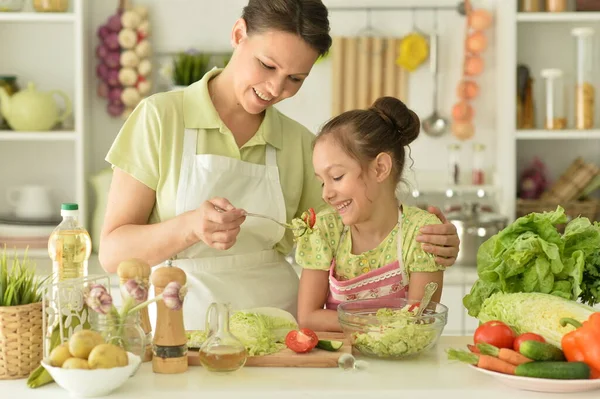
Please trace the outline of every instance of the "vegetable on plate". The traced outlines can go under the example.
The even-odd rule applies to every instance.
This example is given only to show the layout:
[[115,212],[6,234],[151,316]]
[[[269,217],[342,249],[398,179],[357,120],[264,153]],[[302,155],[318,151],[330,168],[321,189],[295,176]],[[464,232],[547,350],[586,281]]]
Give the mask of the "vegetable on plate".
[[540,293],[496,293],[483,302],[478,318],[482,322],[493,320],[499,320],[510,326],[516,334],[522,334],[527,332],[541,335],[547,342],[557,347],[561,347],[561,338],[567,333],[575,329],[571,325],[561,326],[559,321],[563,318],[572,318],[581,322],[588,319],[596,310],[592,307],[553,295]]
[[463,350],[450,349],[447,351],[449,360],[456,360],[474,365],[476,367],[505,374],[514,375],[517,366],[493,356],[481,354],[470,353]]
[[570,324],[577,329],[564,335],[561,342],[566,359],[570,362],[575,362],[580,361],[584,362],[591,368],[592,378],[600,378],[600,311],[591,315],[588,320],[582,324],[576,320],[570,319],[561,319],[561,325],[565,325]]
[[482,343],[486,343],[494,346],[498,348],[513,348],[513,343],[515,338],[515,334],[509,326],[502,322],[497,320],[491,320],[479,326],[474,333],[474,344]]
[[592,306],[600,301],[600,222],[591,223],[588,218],[575,218],[566,225],[564,234],[560,233],[557,226],[568,222],[563,208],[559,206],[554,212],[532,213],[522,217],[483,243],[477,252],[477,267],[478,277],[469,294],[464,297],[463,303],[471,316],[479,318],[479,313],[483,309],[485,300],[497,293],[538,293],[547,294],[573,301],[581,300],[585,304]]
[[584,362],[544,361],[539,362],[533,362],[522,364],[516,367],[515,373],[517,376],[538,378],[555,379],[590,379],[590,368]]
[[517,352],[512,349],[506,348],[499,348],[489,344],[485,343],[480,343],[476,345],[476,346],[480,353],[486,355],[496,357],[507,362],[516,366],[527,363],[533,360]]
[[562,350],[553,345],[548,343],[531,340],[523,342],[520,346],[520,353],[525,356],[536,361],[566,361],[564,354]]
[[544,338],[538,334],[532,333],[524,333],[519,335],[515,338],[515,340],[513,345],[513,349],[517,352],[520,352],[520,347],[523,342],[531,340],[542,342],[546,342]]

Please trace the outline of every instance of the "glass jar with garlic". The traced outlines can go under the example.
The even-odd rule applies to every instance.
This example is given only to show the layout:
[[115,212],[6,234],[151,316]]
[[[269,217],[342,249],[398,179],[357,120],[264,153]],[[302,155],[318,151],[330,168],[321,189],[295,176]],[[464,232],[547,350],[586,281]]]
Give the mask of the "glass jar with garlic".
[[590,129],[594,126],[595,92],[595,81],[594,58],[595,54],[594,43],[594,29],[589,27],[579,27],[572,29],[572,34],[576,40],[576,76],[575,99],[576,108],[575,113],[575,122],[576,128],[581,130]]

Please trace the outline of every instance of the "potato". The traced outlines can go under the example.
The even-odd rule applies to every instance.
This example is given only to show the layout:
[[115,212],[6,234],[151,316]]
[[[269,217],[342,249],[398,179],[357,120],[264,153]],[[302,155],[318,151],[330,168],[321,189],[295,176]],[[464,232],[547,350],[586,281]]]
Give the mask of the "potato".
[[64,362],[62,366],[63,369],[91,369],[88,363],[89,362],[84,359],[73,357],[71,357]]
[[69,343],[65,342],[53,349],[50,354],[49,359],[50,365],[56,367],[62,367],[63,363],[68,359],[72,357],[69,348]]
[[88,358],[88,363],[92,369],[101,368],[106,368],[123,367],[128,365],[128,357],[126,351],[120,347],[112,344],[102,344],[93,348]]
[[69,350],[72,356],[82,359],[87,359],[90,353],[95,346],[105,343],[101,335],[97,332],[90,330],[80,330],[72,335],[69,341]]

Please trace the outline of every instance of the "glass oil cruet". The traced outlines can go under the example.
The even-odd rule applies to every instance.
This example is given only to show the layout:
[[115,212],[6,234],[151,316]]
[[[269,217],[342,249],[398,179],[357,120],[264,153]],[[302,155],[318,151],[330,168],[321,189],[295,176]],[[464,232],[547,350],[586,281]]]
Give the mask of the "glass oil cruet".
[[228,372],[235,371],[243,367],[247,359],[247,354],[244,346],[229,330],[229,305],[220,303],[212,303],[207,310],[206,319],[206,326],[209,330],[208,337],[199,350],[199,359],[202,365],[209,371],[222,372]]

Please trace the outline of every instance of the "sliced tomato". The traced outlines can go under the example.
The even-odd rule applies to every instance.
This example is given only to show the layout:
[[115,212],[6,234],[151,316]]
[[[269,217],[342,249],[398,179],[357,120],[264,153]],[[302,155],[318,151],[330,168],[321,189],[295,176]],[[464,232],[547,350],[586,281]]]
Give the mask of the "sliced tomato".
[[531,340],[533,340],[541,342],[546,342],[546,340],[540,335],[533,333],[525,333],[516,337],[513,344],[513,349],[517,352],[519,352],[521,344],[526,341]]
[[286,346],[290,349],[297,353],[305,353],[310,351],[316,346],[318,342],[318,338],[315,332],[307,328],[303,328],[299,330],[293,330],[288,333],[285,340]]
[[415,311],[416,308],[417,310],[420,306],[420,302],[416,302],[418,303],[413,304],[409,307],[408,311],[411,312]]
[[313,228],[316,222],[316,214],[314,209],[313,208],[309,208],[308,213],[309,211],[309,222],[308,224],[310,228]]

